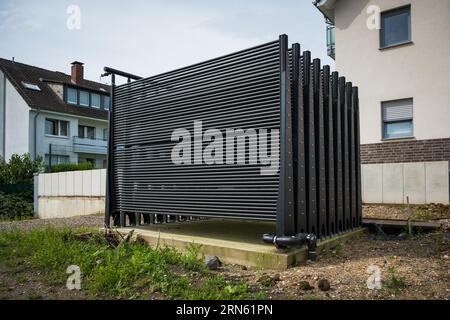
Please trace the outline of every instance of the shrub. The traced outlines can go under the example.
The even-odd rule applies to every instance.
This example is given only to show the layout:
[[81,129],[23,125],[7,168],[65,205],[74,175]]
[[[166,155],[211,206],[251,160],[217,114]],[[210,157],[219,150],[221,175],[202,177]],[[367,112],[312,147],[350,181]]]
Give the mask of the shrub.
[[[61,172],[71,171],[86,170],[90,170],[95,169],[94,165],[91,162],[85,161],[78,163],[62,163],[60,164],[52,165],[51,171],[52,173]],[[46,166],[45,171],[46,172],[50,172],[48,166]]]
[[0,158],[0,184],[11,184],[32,183],[34,174],[38,173],[42,168],[42,157],[38,157],[34,160],[31,159],[30,155],[28,153],[21,155],[13,154],[8,163],[2,158]]
[[0,191],[0,218],[7,219],[13,219],[31,217],[34,215],[34,210],[33,203],[24,199],[21,195],[11,194],[6,194]]

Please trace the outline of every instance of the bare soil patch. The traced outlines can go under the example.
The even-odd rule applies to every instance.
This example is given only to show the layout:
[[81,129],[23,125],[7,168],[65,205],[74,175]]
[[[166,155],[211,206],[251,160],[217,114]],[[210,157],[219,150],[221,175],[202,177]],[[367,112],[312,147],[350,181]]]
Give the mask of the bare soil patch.
[[[319,255],[318,261],[314,262],[309,261],[304,265],[298,266],[281,272],[275,271],[242,270],[240,266],[225,266],[226,272],[229,276],[245,279],[254,284],[267,293],[270,298],[277,299],[281,298],[296,299],[446,299],[450,299],[450,233],[438,234],[425,234],[416,236],[411,239],[399,241],[394,236],[387,239],[369,234],[344,244],[340,244],[335,248]],[[381,270],[382,290],[374,290],[368,289],[367,282],[369,275],[367,271],[369,266],[377,266]],[[327,291],[319,290],[319,285],[325,278],[329,284],[331,288]],[[261,285],[258,280],[267,276],[272,277],[275,281],[265,281],[269,286]]]
[[22,269],[24,268],[10,269],[0,264],[0,300],[53,300],[57,299],[64,300],[74,300],[85,299],[87,294],[82,290],[68,290],[66,286],[56,284],[52,284],[48,281],[43,281],[44,276],[44,271],[40,272],[34,271],[33,272]]

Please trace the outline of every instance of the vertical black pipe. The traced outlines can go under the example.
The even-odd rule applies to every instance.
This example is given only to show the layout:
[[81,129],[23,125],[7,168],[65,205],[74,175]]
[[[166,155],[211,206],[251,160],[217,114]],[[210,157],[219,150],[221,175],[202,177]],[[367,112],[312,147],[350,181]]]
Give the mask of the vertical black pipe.
[[356,159],[355,157],[356,163],[356,187],[357,209],[357,226],[360,226],[362,222],[362,194],[361,189],[362,185],[361,176],[361,169],[360,146],[360,129],[359,106],[359,97],[358,88],[354,86],[353,91],[354,106],[355,130],[355,147]]
[[49,165],[48,170],[50,174],[52,171],[52,145],[50,142],[49,147]]
[[105,197],[105,226],[108,227],[110,226],[110,221],[111,215],[113,215],[114,223],[117,226],[120,222],[114,215],[112,211],[113,210],[114,196],[114,187],[113,183],[114,179],[113,174],[114,176],[113,161],[114,139],[113,125],[114,126],[113,120],[114,106],[114,95],[115,79],[115,75],[113,72],[111,75],[110,102],[110,106],[108,116],[108,127],[107,166],[106,196]]
[[332,87],[331,88],[332,83],[330,77],[330,66],[324,66],[323,69],[324,95],[324,119],[325,141],[325,150],[326,172],[326,189],[327,195],[326,199],[327,203],[327,235],[334,234],[336,231],[336,207],[335,184],[334,152],[334,144],[335,142],[333,128],[333,110]]
[[338,72],[333,72],[332,77],[332,100],[333,122],[333,133],[335,143],[334,148],[335,170],[335,177],[336,207],[336,232],[339,232],[343,231],[343,210],[344,212],[343,203],[343,174],[342,151],[341,116],[340,101],[339,78]]
[[345,77],[341,77],[339,80],[340,102],[341,120],[341,130],[342,152],[342,160],[343,186],[342,184],[343,192],[343,230],[347,230],[350,226],[350,212],[351,208],[350,203],[350,168],[349,164],[348,127],[348,120],[347,105],[349,97],[347,93]]
[[301,56],[300,45],[296,43],[292,48],[292,77],[293,81],[292,86],[293,126],[293,140],[294,178],[294,198],[296,222],[296,233],[305,233],[307,228],[306,217],[306,196],[305,173],[305,148],[304,117],[303,84],[301,69]]
[[306,50],[303,54],[302,74],[303,72],[303,94],[304,116],[305,144],[305,170],[306,192],[306,196],[307,228],[307,232],[312,233],[316,233],[317,229],[317,222],[316,179],[316,167],[315,142],[314,117],[314,95],[311,77],[311,53]]
[[314,98],[314,125],[315,131],[316,169],[317,213],[318,211],[317,222],[317,229],[316,234],[318,238],[326,236],[326,225],[327,221],[326,216],[326,187],[325,164],[325,153],[324,130],[323,105],[323,85],[321,72],[320,59],[313,59],[313,76]]
[[281,35],[279,39],[280,67],[280,152],[279,185],[279,192],[277,202],[277,236],[295,235],[295,228],[293,186],[292,129],[292,115],[291,104],[290,79],[288,63],[289,59],[288,50],[288,40],[287,35]]
[[355,133],[354,114],[355,102],[354,100],[352,83],[350,81],[347,85],[347,89],[349,97],[348,106],[348,114],[349,124],[349,139],[350,177],[350,195],[351,213],[350,224],[351,228],[356,227],[357,210],[356,187],[356,166]]

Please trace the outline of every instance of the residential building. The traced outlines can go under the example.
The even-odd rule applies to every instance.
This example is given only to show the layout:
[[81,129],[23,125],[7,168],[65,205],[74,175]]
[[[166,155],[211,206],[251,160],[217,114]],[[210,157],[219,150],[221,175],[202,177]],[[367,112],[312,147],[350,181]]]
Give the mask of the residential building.
[[110,103],[110,87],[104,84],[84,79],[84,64],[76,61],[71,64],[71,75],[56,71],[52,71],[6,59],[0,59],[0,156],[6,159],[10,158],[12,154],[19,154],[30,153],[31,157],[42,156],[47,164],[51,161],[51,164],[87,161],[91,162],[98,168],[106,167],[108,115]]
[[[325,16],[328,23],[327,31],[328,49],[330,56],[335,57],[336,71],[352,80],[354,85],[359,86],[360,111],[361,159],[363,164],[412,163],[443,161],[450,163],[450,0],[317,0],[313,3]],[[448,169],[445,173],[448,181]]]

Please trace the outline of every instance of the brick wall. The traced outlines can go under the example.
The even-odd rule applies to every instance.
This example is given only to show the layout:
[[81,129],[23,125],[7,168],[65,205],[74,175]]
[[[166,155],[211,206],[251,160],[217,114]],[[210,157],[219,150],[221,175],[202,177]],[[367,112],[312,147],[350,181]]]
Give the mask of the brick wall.
[[388,141],[382,143],[370,144],[361,144],[361,160],[362,164],[380,163],[422,162],[429,161],[449,161],[449,167],[450,165],[450,138],[444,139],[420,140]]

